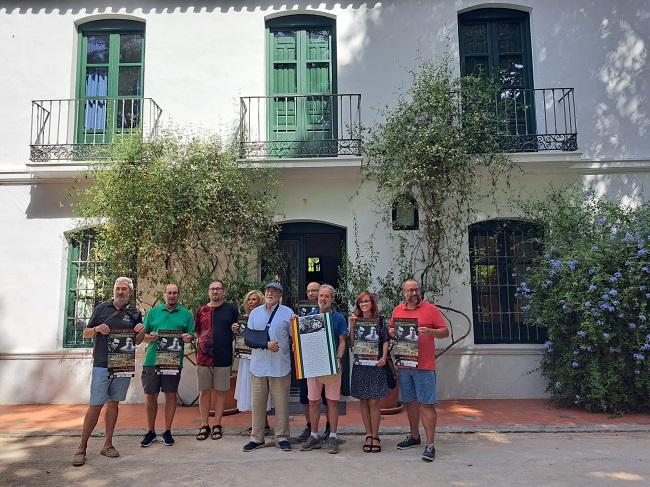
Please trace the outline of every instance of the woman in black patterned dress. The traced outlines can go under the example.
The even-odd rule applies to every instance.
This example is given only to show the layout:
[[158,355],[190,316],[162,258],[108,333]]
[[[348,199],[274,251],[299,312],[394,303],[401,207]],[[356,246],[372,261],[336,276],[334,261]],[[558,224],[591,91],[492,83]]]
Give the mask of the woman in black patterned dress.
[[[360,332],[366,340],[378,340],[379,346],[379,353],[377,365],[354,365],[352,370],[351,383],[351,395],[360,400],[360,409],[366,432],[366,440],[362,450],[367,453],[380,452],[379,424],[381,416],[380,405],[380,399],[386,397],[389,393],[384,366],[386,363],[388,351],[388,333],[383,317],[379,316],[376,298],[367,291],[363,291],[356,298],[354,311],[349,320],[351,346]],[[375,323],[356,322],[362,318],[379,320]]]

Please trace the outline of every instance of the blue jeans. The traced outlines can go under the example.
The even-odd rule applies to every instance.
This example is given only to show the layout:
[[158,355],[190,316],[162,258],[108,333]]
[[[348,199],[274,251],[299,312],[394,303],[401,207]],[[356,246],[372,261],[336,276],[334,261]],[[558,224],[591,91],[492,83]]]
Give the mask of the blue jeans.
[[90,399],[90,406],[104,405],[108,401],[124,401],[127,393],[131,378],[129,377],[121,377],[109,378],[108,369],[100,367],[93,367],[92,375]]
[[400,396],[402,402],[406,403],[416,400],[422,404],[429,405],[433,405],[437,404],[436,384],[436,372],[429,370],[423,370],[400,367],[399,372]]

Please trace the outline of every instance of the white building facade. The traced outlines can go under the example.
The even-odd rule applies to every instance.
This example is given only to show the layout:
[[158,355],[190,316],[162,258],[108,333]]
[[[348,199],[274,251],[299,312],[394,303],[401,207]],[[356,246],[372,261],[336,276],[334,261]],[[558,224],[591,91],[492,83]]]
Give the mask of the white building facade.
[[[650,6],[646,1],[521,1],[515,4],[471,1],[293,2],[166,2],[140,1],[123,8],[92,1],[0,5],[0,224],[4,230],[0,242],[0,403],[74,403],[88,400],[92,351],[83,347],[78,333],[94,300],[83,273],[92,267],[84,243],[69,241],[68,233],[78,227],[69,195],[74,179],[117,133],[141,129],[145,137],[155,137],[166,124],[229,136],[239,129],[242,161],[279,166],[281,242],[293,257],[300,287],[309,280],[334,281],[342,243],[354,255],[353,229],[356,220],[360,235],[371,235],[378,222],[371,206],[372,184],[361,185],[361,144],[356,127],[373,123],[382,105],[392,105],[418,59],[452,54],[459,73],[472,73],[479,65],[492,72],[509,71],[510,103],[524,102],[512,111],[510,137],[504,146],[523,170],[511,184],[533,194],[552,184],[579,182],[602,194],[634,204],[646,200],[650,177],[650,132],[648,53],[650,38]],[[495,262],[470,258],[463,275],[456,276],[452,291],[439,302],[460,309],[474,320],[470,335],[438,361],[440,398],[545,398],[545,381],[538,371],[544,332],[520,325],[508,265],[508,241],[489,249]],[[528,230],[515,222],[517,215],[502,215],[487,207],[468,231],[468,255],[479,255],[498,219],[512,220],[511,240]],[[195,378],[187,372],[181,393],[192,396]],[[378,237],[374,244],[381,255],[388,256],[389,241]],[[128,400],[141,401],[141,386],[134,380]],[[479,268],[494,273],[486,282],[478,282]],[[380,273],[390,265],[388,257],[380,260]]]

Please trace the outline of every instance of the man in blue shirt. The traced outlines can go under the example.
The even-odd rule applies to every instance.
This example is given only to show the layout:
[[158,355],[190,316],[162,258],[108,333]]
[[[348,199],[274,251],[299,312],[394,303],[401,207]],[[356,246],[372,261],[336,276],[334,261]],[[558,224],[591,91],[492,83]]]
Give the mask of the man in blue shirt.
[[264,432],[266,421],[266,410],[268,394],[271,393],[275,410],[275,443],[282,451],[291,451],[289,439],[290,435],[288,407],[291,380],[290,341],[290,321],[293,314],[292,310],[279,303],[283,293],[282,285],[277,282],[271,282],[265,286],[264,305],[253,309],[249,315],[247,327],[251,330],[264,330],[268,327],[269,340],[265,347],[252,350],[250,366],[252,418],[252,427],[250,441],[242,448],[245,453],[264,445]]
[[[327,403],[331,430],[326,441],[329,453],[337,454],[339,450],[337,436],[338,414],[338,403],[340,399],[341,379],[341,373],[335,380],[324,383],[317,378],[307,378],[310,413],[311,435],[302,443],[301,450],[306,451],[322,447],[318,435],[318,428],[320,416],[320,401],[321,393],[324,386]],[[321,284],[318,297],[319,310],[312,313],[330,313],[331,320],[335,342],[338,344],[337,355],[339,370],[341,369],[341,361],[346,349],[346,337],[348,333],[347,318],[332,308],[335,297],[335,290],[331,285]]]

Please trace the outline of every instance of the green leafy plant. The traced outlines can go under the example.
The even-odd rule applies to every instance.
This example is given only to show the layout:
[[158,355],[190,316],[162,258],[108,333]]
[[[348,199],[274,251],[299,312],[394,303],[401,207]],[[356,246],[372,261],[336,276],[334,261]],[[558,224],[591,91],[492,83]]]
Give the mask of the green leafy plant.
[[277,228],[273,221],[275,205],[275,185],[273,175],[267,170],[239,167],[234,149],[224,146],[218,138],[186,137],[169,130],[157,140],[145,143],[138,137],[122,137],[111,146],[111,163],[96,167],[76,185],[78,202],[76,208],[85,225],[96,227],[100,256],[112,275],[128,275],[136,278],[138,298],[143,299],[147,291],[156,294],[165,282],[175,282],[180,285],[184,303],[193,306],[206,301],[208,283],[215,278],[223,279],[228,286],[230,299],[239,300],[244,292],[261,285],[255,278],[256,270],[249,265],[266,252],[271,253],[276,241]]
[[[496,85],[479,77],[455,77],[449,57],[436,60],[424,60],[411,73],[411,85],[394,107],[386,107],[382,112],[382,121],[370,129],[368,140],[364,145],[367,162],[364,176],[377,184],[377,206],[390,235],[397,239],[395,253],[403,252],[402,269],[392,271],[384,278],[382,288],[405,271],[419,278],[426,293],[439,293],[446,286],[452,273],[461,271],[466,256],[465,243],[468,227],[477,213],[478,204],[497,194],[497,184],[503,183],[498,191],[505,191],[513,167],[511,159],[499,149],[498,116],[494,110]],[[416,202],[419,213],[419,228],[405,236],[405,232],[392,231],[390,219],[392,205],[408,205],[413,198]]]
[[543,252],[519,287],[518,294],[526,302],[522,307],[530,322],[548,328],[548,340],[541,368],[549,381],[548,389],[554,399],[564,404],[575,404],[592,411],[603,411],[618,414],[631,411],[647,410],[650,403],[650,254],[650,204],[627,208],[594,195],[575,191],[554,191],[548,198],[527,204],[525,210],[529,218],[540,223],[545,230]]

